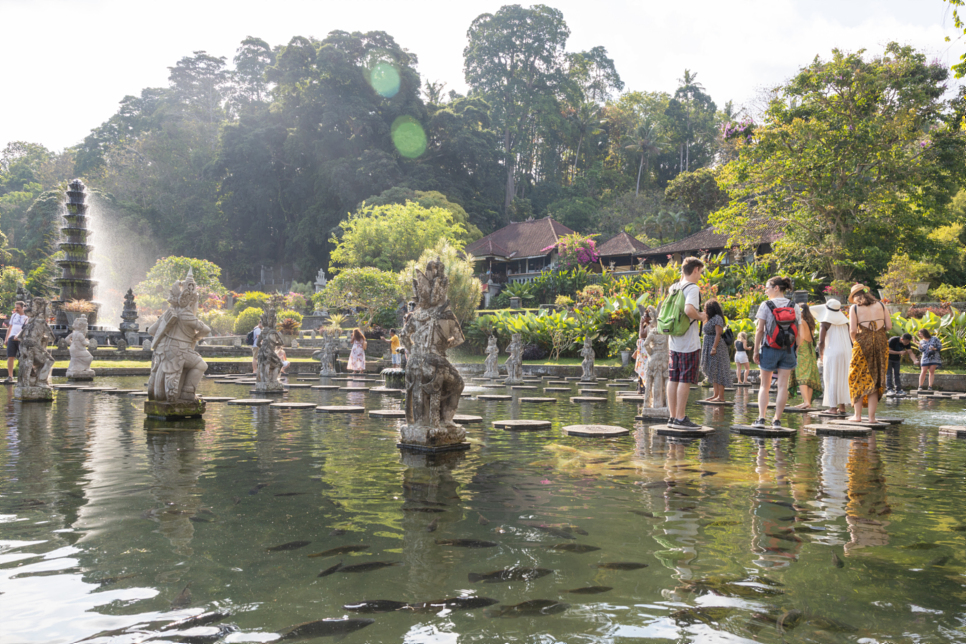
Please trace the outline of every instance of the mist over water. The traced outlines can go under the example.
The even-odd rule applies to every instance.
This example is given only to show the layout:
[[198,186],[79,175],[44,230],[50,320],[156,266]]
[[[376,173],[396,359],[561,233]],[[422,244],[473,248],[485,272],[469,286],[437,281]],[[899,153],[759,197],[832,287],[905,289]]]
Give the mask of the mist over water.
[[88,193],[88,224],[93,233],[89,243],[94,245],[90,260],[95,263],[92,277],[97,283],[94,294],[96,301],[101,303],[98,319],[99,325],[117,328],[121,321],[120,317],[125,293],[145,278],[147,272],[154,264],[160,254],[158,245],[150,235],[143,231],[136,231],[115,213],[108,202],[94,194]]

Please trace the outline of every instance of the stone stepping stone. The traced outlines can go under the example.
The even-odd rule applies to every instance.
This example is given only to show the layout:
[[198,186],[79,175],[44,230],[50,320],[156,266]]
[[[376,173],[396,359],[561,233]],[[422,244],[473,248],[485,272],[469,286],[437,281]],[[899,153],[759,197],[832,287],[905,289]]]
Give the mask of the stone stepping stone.
[[508,395],[486,394],[481,394],[476,396],[478,400],[491,401],[505,401],[512,400],[512,396]]
[[299,377],[298,376],[297,381],[310,382],[314,382],[318,380],[318,378],[314,377]]
[[384,387],[376,387],[369,390],[372,393],[384,394],[388,395],[401,394],[405,393],[405,390],[401,389],[390,388]]
[[550,403],[554,404],[557,403],[557,398],[547,397],[521,397],[518,399],[520,403],[536,403],[534,404]]
[[96,386],[92,387],[81,388],[80,390],[91,392],[104,392],[116,390],[118,388],[112,387],[105,387]]
[[523,378],[523,382],[528,383],[538,383],[542,382],[542,379],[538,378]]
[[[52,385],[52,389],[63,390],[75,390],[83,387],[81,385],[69,384],[56,384]],[[131,391],[130,389],[125,391]]]
[[357,392],[367,392],[371,388],[365,387],[355,387],[347,386],[345,387],[340,387],[339,389],[340,391]]
[[492,379],[491,378],[479,377],[474,377],[470,379],[475,382],[488,382]]
[[942,435],[952,436],[956,438],[966,438],[966,426],[961,426],[948,425],[939,427],[939,433]]
[[750,388],[751,386],[750,384],[746,383],[735,383],[735,388]]
[[310,389],[321,390],[338,390],[340,386],[334,385],[313,385]]
[[203,378],[210,379],[218,379],[224,377],[224,374],[207,374],[203,376],[205,377]]
[[365,408],[361,406],[341,405],[330,405],[326,406],[316,406],[316,412],[327,413],[361,413],[365,412]]
[[511,390],[534,390],[538,389],[538,387],[531,385],[513,385],[515,386],[511,386]]
[[633,378],[617,378],[619,379],[614,379],[614,382],[630,383],[637,382],[637,380]]
[[[886,417],[877,417],[877,423],[884,423],[890,425],[895,425],[902,424],[905,420],[900,418]],[[863,422],[868,422],[867,417],[863,417]]]
[[574,382],[582,380],[582,377],[565,377],[564,380],[570,382]]
[[550,429],[551,425],[551,421],[530,419],[508,419],[493,421],[492,426],[512,431],[524,431]]
[[139,390],[131,389],[114,389],[112,390],[105,390],[105,393],[116,395],[125,395]]
[[216,402],[214,403],[221,402],[227,402],[234,399],[232,397],[210,396],[203,396],[202,399],[207,403]]
[[625,386],[625,383],[617,382],[608,382],[610,383],[606,383],[606,387],[620,387]]
[[630,434],[630,430],[618,426],[602,425],[572,425],[562,428],[565,433],[572,436],[606,438],[624,436]]
[[406,414],[404,410],[392,410],[380,409],[378,410],[371,410],[367,413],[369,417],[378,418],[405,418]]
[[682,438],[701,438],[714,433],[715,429],[711,427],[704,426],[692,429],[676,428],[671,428],[664,424],[652,425],[649,427],[659,435]]
[[306,389],[311,387],[311,385],[307,384],[283,384],[290,389],[301,389],[305,388]]
[[584,396],[574,396],[569,399],[571,403],[590,403],[607,402],[608,399],[604,397]]
[[555,386],[551,387],[544,387],[544,392],[570,392],[573,390],[569,387],[559,387]]
[[485,384],[483,385],[479,385],[480,388],[487,389],[503,389],[507,386],[504,384]]
[[871,429],[882,429],[888,427],[888,423],[882,422],[855,421],[846,419],[834,419],[829,421],[829,424],[870,428]]
[[654,422],[658,422],[670,420],[669,415],[666,411],[663,415],[639,415],[635,416],[635,420],[641,421]]
[[811,434],[822,436],[849,437],[864,437],[871,433],[872,429],[856,426],[822,424],[809,424],[802,426],[805,432]]
[[609,392],[605,389],[587,389],[581,388],[577,390],[579,394],[606,394]]
[[249,393],[255,394],[270,395],[283,395],[287,392],[285,389],[273,390],[268,390],[250,389]]
[[787,437],[796,435],[798,431],[793,428],[782,427],[778,428],[769,426],[763,427],[754,427],[750,425],[731,425],[731,431],[743,435],[765,437]]
[[138,397],[146,397],[149,393],[145,391],[134,391],[136,392],[131,392],[125,395],[131,396]]
[[344,377],[333,377],[329,379],[335,382],[335,381],[342,382],[346,382],[350,380],[350,378]]
[[272,399],[256,398],[248,398],[246,399],[232,399],[226,402],[230,405],[259,406],[272,404],[274,402]]
[[[786,406],[783,413],[812,413],[816,410],[807,410],[793,407],[789,406]],[[760,408],[757,402],[748,402],[747,407],[756,409]],[[769,402],[768,408],[773,410],[775,406],[773,402]]]
[[842,419],[848,416],[848,413],[837,413],[833,412],[823,411],[816,412],[812,411],[811,413],[819,417],[826,418],[838,418]]
[[316,407],[315,403],[299,402],[278,402],[270,404],[270,407],[284,409],[301,409],[314,408]]
[[700,400],[696,402],[701,405],[710,406],[719,406],[717,407],[733,406],[735,402],[729,401],[725,401],[721,402],[715,401]]
[[215,380],[216,385],[217,384],[246,384],[234,379],[223,379],[221,380]]
[[617,400],[619,401],[636,403],[637,402],[645,402],[645,396],[637,394],[624,395],[620,395],[620,392],[618,392]]
[[549,380],[545,383],[548,385],[566,385],[571,384],[566,380]]
[[473,424],[482,423],[483,418],[480,416],[460,414],[455,414],[453,418],[454,422],[461,425],[466,424]]

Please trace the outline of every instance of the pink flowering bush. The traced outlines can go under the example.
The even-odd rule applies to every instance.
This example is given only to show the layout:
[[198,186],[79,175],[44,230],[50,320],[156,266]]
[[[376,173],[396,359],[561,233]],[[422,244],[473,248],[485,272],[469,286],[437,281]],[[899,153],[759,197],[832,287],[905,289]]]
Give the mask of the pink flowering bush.
[[576,233],[560,238],[557,243],[544,248],[541,252],[548,252],[556,247],[559,257],[558,263],[561,270],[569,270],[573,268],[585,266],[598,261],[600,256],[596,248],[596,243],[593,238],[597,235],[584,236]]

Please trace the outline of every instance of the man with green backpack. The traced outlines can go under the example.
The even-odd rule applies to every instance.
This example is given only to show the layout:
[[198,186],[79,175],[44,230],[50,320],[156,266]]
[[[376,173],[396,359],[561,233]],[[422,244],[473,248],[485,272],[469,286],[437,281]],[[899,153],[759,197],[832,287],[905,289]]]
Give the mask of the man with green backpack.
[[667,392],[669,418],[668,428],[691,429],[699,427],[685,415],[691,385],[697,383],[700,359],[700,345],[699,322],[707,322],[707,317],[700,305],[700,290],[698,283],[705,264],[698,258],[689,256],[681,264],[681,281],[671,287],[662,307],[658,320],[659,332],[669,336],[670,364]]

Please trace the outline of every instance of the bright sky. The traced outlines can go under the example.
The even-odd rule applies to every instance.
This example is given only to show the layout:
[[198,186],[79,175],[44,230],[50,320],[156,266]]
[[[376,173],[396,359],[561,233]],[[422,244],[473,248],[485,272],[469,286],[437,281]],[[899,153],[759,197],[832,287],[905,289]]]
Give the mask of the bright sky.
[[[387,31],[404,47],[417,54],[423,79],[445,81],[447,88],[465,92],[461,61],[468,26],[479,13],[496,11],[505,1],[358,0],[354,2],[327,0],[168,0],[150,3],[127,0],[0,0],[0,36],[5,60],[0,65],[0,147],[15,139],[36,142],[56,151],[80,142],[90,131],[115,113],[120,99],[148,87],[167,86],[168,68],[197,49],[231,60],[241,40],[252,34],[274,45],[285,44],[295,35],[323,38],[329,31]],[[550,0],[564,15],[571,32],[568,50],[579,51],[605,45],[629,90],[674,91],[685,67],[692,70],[719,106],[731,98],[738,107],[751,101],[760,87],[778,84],[817,56],[828,57],[833,47],[853,51],[864,48],[876,54],[891,40],[911,45],[951,66],[966,47],[962,38],[952,44],[943,42],[946,35],[955,37],[948,5],[940,0],[696,0],[681,3],[662,0]]]

